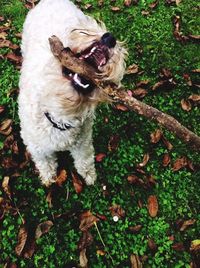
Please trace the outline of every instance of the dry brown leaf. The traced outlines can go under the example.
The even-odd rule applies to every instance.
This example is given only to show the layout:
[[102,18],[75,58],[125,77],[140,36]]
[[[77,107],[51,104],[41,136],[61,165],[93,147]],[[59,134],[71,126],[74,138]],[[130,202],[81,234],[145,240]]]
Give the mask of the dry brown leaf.
[[185,250],[184,246],[182,242],[178,242],[180,243],[176,243],[172,245],[172,249],[174,249],[176,251],[184,251]]
[[80,267],[83,268],[87,268],[88,266],[88,260],[86,256],[86,249],[84,249],[80,251],[79,262],[80,260]]
[[134,233],[138,233],[142,228],[142,225],[138,225],[134,226],[131,226],[130,225],[129,230]]
[[134,175],[129,175],[127,179],[129,183],[134,184],[138,183],[139,179],[138,176],[137,176],[133,174]]
[[1,121],[0,128],[0,134],[7,136],[12,132],[12,120],[10,119],[5,119],[2,123]]
[[200,41],[200,35],[188,35],[189,38],[194,41]]
[[150,195],[148,199],[148,205],[147,203],[149,215],[152,217],[156,217],[158,212],[158,204],[157,197],[154,195]]
[[7,194],[10,199],[11,199],[11,192],[10,188],[9,183],[10,178],[7,176],[5,176],[2,182],[2,187],[3,191]]
[[182,0],[175,0],[177,6],[180,4]]
[[131,264],[131,268],[142,268],[143,267],[142,263],[139,258],[140,257],[134,254],[131,254],[130,259]]
[[112,6],[111,9],[113,12],[117,12],[121,11],[121,8],[116,6]]
[[92,9],[93,5],[89,3],[85,5],[84,8],[85,10],[89,10]]
[[169,151],[173,149],[173,146],[164,136],[163,134],[162,139],[162,140],[166,147]]
[[128,111],[128,108],[124,105],[119,103],[115,105],[115,107],[117,110],[124,111]]
[[22,57],[21,56],[17,56],[17,55],[11,52],[7,54],[6,57],[7,59],[17,64],[20,64],[22,61]]
[[164,86],[169,82],[165,80],[161,80],[163,81],[160,81],[154,84],[154,86],[152,88],[153,91],[158,89]]
[[194,94],[191,95],[187,98],[195,103],[199,103],[200,101],[200,95]]
[[163,135],[163,133],[160,129],[156,129],[153,133],[150,134],[151,139],[151,143],[155,143],[154,144],[158,143]]
[[82,234],[82,236],[79,241],[78,244],[78,248],[80,251],[88,247],[92,244],[93,240],[93,237],[90,232],[86,231],[85,230]]
[[24,227],[26,226],[21,226],[18,234],[18,240],[17,244],[15,248],[15,251],[18,256],[21,256],[23,250],[27,241],[28,233],[26,228]]
[[131,6],[132,2],[132,0],[124,0],[124,6],[129,7]]
[[185,231],[188,227],[193,225],[196,221],[195,219],[192,219],[184,221],[180,229],[180,231]]
[[163,79],[168,79],[172,78],[172,74],[170,70],[167,68],[162,68],[160,73],[159,76]]
[[176,159],[176,160],[173,165],[173,171],[177,171],[183,168],[184,166],[185,168],[188,164],[188,160],[184,155],[183,157]]
[[120,136],[118,135],[113,135],[115,136],[111,136],[110,139],[108,143],[108,150],[111,152],[116,151],[118,147],[120,139]]
[[147,90],[146,90],[142,88],[138,88],[134,90],[133,89],[132,93],[134,97],[143,98],[148,94]]
[[83,184],[81,180],[79,179],[77,174],[72,172],[71,174],[72,174],[73,185],[75,190],[77,194],[80,194],[82,192],[83,188]]
[[149,8],[154,9],[158,6],[159,1],[157,0],[149,4]]
[[50,190],[47,195],[46,198],[46,200],[48,204],[49,208],[52,208],[53,204],[52,206],[52,190]]
[[36,240],[40,238],[43,234],[48,233],[52,226],[53,226],[53,222],[49,220],[44,222],[43,222],[38,225],[35,232],[35,238]]
[[95,223],[100,220],[95,216],[94,216],[89,210],[85,212],[80,215],[80,220],[81,220],[79,228],[82,232],[86,231],[94,225],[94,223]]
[[98,6],[101,7],[104,5],[104,0],[98,0]]
[[5,106],[1,105],[0,106],[0,114],[4,112],[5,110]]
[[111,213],[112,217],[117,216],[118,218],[122,218],[125,217],[125,212],[121,207],[120,205],[114,204],[114,205],[109,208],[109,209]]
[[200,69],[194,69],[193,68],[192,73],[195,73],[200,74]]
[[151,251],[155,252],[157,250],[157,246],[154,240],[149,238],[148,241],[148,246]]
[[142,10],[141,14],[144,16],[147,16],[151,13],[147,10]]
[[137,164],[138,167],[142,167],[146,166],[147,162],[148,164],[149,158],[150,158],[149,153],[146,153],[143,158],[143,161],[141,163]]
[[62,186],[63,184],[67,179],[67,171],[64,169],[62,169],[59,173],[59,174],[56,179],[56,183],[58,186]]
[[102,256],[106,255],[106,251],[102,250],[99,250],[99,248],[96,252],[96,254]]
[[137,88],[143,87],[141,88],[145,87],[146,88],[149,84],[150,81],[148,80],[141,80],[143,81],[139,81],[136,85]]
[[137,74],[139,72],[139,68],[138,65],[134,64],[131,65],[127,68],[126,73],[126,74],[130,75],[128,74]]
[[190,111],[192,108],[191,102],[188,100],[182,99],[181,102],[181,106],[184,111]]
[[98,153],[100,154],[97,154],[95,158],[96,162],[102,162],[103,160],[106,156],[106,154],[102,153]]
[[196,251],[200,252],[200,239],[195,239],[197,240],[193,240],[191,243],[190,250],[192,251]]
[[170,163],[171,162],[171,158],[169,154],[167,153],[165,153],[163,157],[162,164],[164,167],[167,167]]

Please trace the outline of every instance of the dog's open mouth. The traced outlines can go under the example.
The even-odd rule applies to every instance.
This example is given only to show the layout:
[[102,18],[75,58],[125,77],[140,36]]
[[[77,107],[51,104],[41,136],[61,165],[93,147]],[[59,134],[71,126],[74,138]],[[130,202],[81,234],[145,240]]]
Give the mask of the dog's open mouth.
[[84,60],[94,67],[98,69],[99,69],[107,63],[109,59],[109,48],[105,45],[104,45],[100,42],[95,42],[88,48],[77,55],[79,58]]

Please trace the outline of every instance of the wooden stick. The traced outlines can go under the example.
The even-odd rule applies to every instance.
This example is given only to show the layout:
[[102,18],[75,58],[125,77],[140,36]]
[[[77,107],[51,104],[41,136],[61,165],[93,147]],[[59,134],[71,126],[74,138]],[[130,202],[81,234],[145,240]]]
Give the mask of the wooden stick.
[[[116,102],[122,103],[130,110],[134,111],[140,115],[142,115],[148,119],[156,121],[167,129],[173,133],[183,141],[189,145],[196,150],[200,151],[200,137],[182,125],[173,117],[160,111],[159,110],[140,101],[135,98],[128,95],[124,89],[115,89],[110,86],[105,86],[104,91]],[[51,50],[54,56],[58,58],[62,65],[66,67],[75,73],[83,76],[98,86],[104,85],[100,82],[100,74],[95,71],[95,69],[84,61],[77,58],[75,56],[69,49],[65,49],[61,41],[55,36],[52,36],[49,40]]]

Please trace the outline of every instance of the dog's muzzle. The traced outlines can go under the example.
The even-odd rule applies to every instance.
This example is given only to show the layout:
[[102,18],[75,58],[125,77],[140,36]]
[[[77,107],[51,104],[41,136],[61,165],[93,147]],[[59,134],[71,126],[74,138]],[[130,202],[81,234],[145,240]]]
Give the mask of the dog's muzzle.
[[112,50],[115,46],[116,44],[116,40],[112,34],[108,32],[104,34],[103,35],[100,40],[95,42],[89,47],[83,51],[78,55],[79,58],[84,60],[91,65],[99,70],[107,63],[110,58],[112,54]]

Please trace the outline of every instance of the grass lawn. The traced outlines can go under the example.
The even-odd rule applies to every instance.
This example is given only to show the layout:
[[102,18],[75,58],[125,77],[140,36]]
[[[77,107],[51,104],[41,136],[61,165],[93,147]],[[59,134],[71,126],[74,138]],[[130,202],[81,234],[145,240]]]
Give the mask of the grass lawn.
[[[24,149],[19,138],[19,121],[17,113],[17,102],[20,54],[18,46],[20,42],[19,34],[22,30],[23,21],[28,10],[25,4],[32,1],[8,0],[0,0],[0,127],[1,132],[0,137],[0,267],[23,267],[56,268],[79,267],[79,257],[83,252],[85,247],[89,267],[96,268],[112,267],[179,268],[197,268],[200,257],[198,246],[191,250],[191,242],[200,238],[200,155],[157,124],[140,116],[133,112],[123,111],[114,106],[101,105],[97,110],[94,128],[94,144],[97,157],[105,156],[96,163],[98,178],[95,186],[89,187],[77,185],[71,177],[74,169],[71,157],[66,154],[65,169],[68,177],[62,185],[48,189],[41,185],[32,161],[25,161]],[[156,2],[150,0],[128,1],[104,1],[84,0],[78,2],[83,11],[96,18],[104,21],[108,28],[119,40],[125,40],[129,53],[127,65],[137,64],[139,71],[134,74],[125,75],[123,85],[128,90],[142,88],[147,90],[143,101],[176,118],[182,124],[200,136],[200,110],[197,102],[187,99],[192,95],[200,95],[199,83],[200,55],[199,43],[200,21],[198,1],[193,0],[172,1],[161,0]],[[184,42],[177,40],[173,34],[174,28],[173,19],[179,15],[182,36],[196,35]],[[158,129],[162,130],[163,134],[159,142],[153,143],[150,135]],[[81,231],[80,224],[84,219],[90,226],[86,232]],[[167,79],[163,86],[156,86],[156,83]],[[10,41],[8,46],[1,46],[5,39]],[[144,164],[143,157],[149,156],[148,162]],[[7,124],[6,129],[2,130],[2,125]],[[159,204],[156,210],[155,198]],[[169,77],[165,74],[170,71]],[[200,241],[195,241],[199,245]]]

